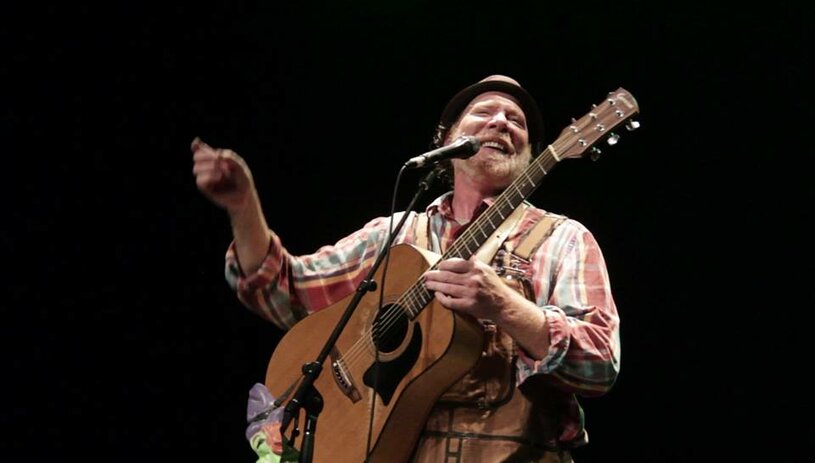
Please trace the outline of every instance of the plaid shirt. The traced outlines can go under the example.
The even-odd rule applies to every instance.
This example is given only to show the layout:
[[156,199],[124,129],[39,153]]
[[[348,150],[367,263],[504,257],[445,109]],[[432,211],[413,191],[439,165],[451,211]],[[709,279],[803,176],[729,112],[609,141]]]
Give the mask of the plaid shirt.
[[[577,395],[596,396],[608,391],[616,379],[620,364],[619,319],[612,295],[604,258],[594,236],[579,222],[566,218],[535,252],[528,261],[510,256],[513,272],[520,272],[531,282],[537,304],[546,315],[550,344],[547,356],[538,361],[521,354],[518,361],[518,384],[535,374],[547,374],[560,390]],[[331,305],[352,294],[367,275],[387,237],[390,217],[379,217],[367,223],[364,227],[330,246],[323,246],[311,255],[294,256],[287,252],[277,235],[272,232],[269,253],[255,274],[243,275],[232,243],[226,253],[226,279],[244,305],[282,329],[287,329],[308,314]],[[430,233],[430,248],[441,255],[467,227],[453,219],[451,191],[437,199],[426,208]],[[529,229],[547,212],[530,205],[505,243],[505,249],[514,249]],[[566,442],[583,436],[582,413],[575,400],[572,405],[562,437]],[[411,212],[393,243],[416,244],[418,234],[427,230],[417,230],[417,212]],[[493,267],[506,266],[506,257],[500,250]],[[483,212],[492,202],[488,199],[475,214]],[[397,224],[404,213],[396,213],[392,224]]]

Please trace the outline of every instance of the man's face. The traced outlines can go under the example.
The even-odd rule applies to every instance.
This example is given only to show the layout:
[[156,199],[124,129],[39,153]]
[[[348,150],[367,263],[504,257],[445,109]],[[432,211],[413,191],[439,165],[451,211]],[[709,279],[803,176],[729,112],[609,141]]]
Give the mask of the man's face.
[[481,141],[481,148],[477,154],[465,160],[454,159],[455,176],[465,175],[472,181],[479,183],[482,188],[500,189],[509,185],[512,181],[528,164],[531,158],[531,152],[525,115],[516,100],[508,94],[497,92],[488,92],[480,95],[470,102],[448,134],[447,143],[463,135],[473,135]]

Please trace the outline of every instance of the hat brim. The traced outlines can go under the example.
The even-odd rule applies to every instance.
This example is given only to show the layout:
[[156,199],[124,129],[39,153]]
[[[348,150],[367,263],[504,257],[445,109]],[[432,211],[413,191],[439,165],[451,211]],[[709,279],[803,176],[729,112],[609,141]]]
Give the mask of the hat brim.
[[488,92],[499,92],[508,94],[517,100],[526,117],[530,144],[534,146],[543,143],[544,130],[542,114],[534,98],[523,88],[508,82],[494,80],[480,82],[465,88],[456,94],[448,103],[442,113],[441,122],[448,130],[454,124],[469,103],[479,95]]

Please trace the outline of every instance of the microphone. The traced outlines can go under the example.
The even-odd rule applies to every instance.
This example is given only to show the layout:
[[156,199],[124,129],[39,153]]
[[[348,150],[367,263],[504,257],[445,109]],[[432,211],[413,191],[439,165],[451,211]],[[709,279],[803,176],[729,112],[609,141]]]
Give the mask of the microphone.
[[471,157],[479,151],[481,143],[476,137],[470,136],[461,136],[450,144],[427,152],[421,155],[409,159],[404,165],[405,168],[418,168],[445,160],[454,158],[465,159]]

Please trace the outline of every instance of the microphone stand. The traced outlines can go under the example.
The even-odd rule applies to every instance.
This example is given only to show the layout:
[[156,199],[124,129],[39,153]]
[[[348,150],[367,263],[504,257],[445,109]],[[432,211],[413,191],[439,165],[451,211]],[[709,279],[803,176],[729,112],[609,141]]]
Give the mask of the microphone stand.
[[372,278],[390,249],[391,245],[422,193],[428,190],[438,174],[437,169],[431,169],[419,183],[419,187],[397,225],[395,230],[391,231],[390,237],[386,245],[378,255],[370,270],[357,289],[353,297],[339,321],[326,342],[322,350],[314,361],[302,366],[303,378],[290,401],[286,404],[280,429],[282,437],[294,417],[298,416],[300,407],[306,411],[306,417],[299,460],[300,463],[311,463],[313,457],[314,441],[318,416],[321,412],[323,407],[323,399],[319,393],[314,387],[314,383],[321,373],[325,361],[362,298],[366,293],[376,290],[376,283]]

